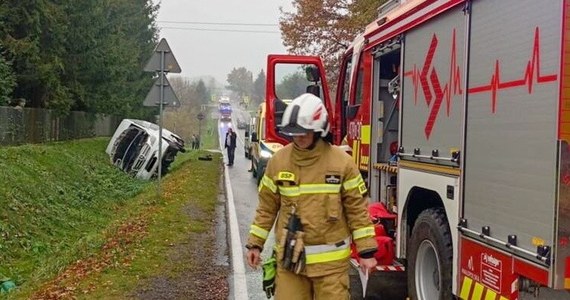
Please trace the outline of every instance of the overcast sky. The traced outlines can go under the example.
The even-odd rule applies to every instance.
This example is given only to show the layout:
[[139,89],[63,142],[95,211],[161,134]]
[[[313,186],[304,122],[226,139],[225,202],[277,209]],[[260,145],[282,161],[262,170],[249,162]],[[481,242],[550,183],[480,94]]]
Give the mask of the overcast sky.
[[[266,56],[271,53],[287,53],[281,39],[278,22],[280,16],[279,7],[291,12],[292,8],[290,0],[154,0],[156,4],[160,1],[161,5],[157,19],[160,30],[160,38],[165,38],[182,69],[182,76],[193,78],[210,75],[217,79],[221,84],[226,84],[227,75],[233,68],[244,67],[251,71],[255,79],[261,69],[266,69]],[[227,23],[240,24],[231,25]]]

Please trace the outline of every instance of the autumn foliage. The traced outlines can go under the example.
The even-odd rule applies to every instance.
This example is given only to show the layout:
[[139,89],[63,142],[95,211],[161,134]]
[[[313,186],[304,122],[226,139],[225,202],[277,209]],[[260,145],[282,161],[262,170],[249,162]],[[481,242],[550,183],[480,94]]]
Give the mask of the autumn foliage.
[[345,0],[293,0],[294,12],[281,11],[280,26],[284,43],[290,53],[306,55],[316,55],[321,57],[326,65],[329,83],[334,84],[338,75],[339,66],[343,53],[350,45],[355,36],[364,30],[365,26],[377,17],[377,10],[386,0],[357,0],[353,1]]

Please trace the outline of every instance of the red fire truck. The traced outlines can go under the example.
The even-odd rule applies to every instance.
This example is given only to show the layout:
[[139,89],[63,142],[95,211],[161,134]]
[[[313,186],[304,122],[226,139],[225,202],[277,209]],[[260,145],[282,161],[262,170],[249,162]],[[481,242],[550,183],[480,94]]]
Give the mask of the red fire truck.
[[[268,59],[267,82],[268,136],[281,140],[276,128],[284,107],[281,95],[285,80],[305,69],[308,83],[306,90],[318,94],[333,115],[332,120],[335,143],[350,145],[353,157],[367,179],[371,200],[383,203],[398,216],[395,238],[396,259],[407,268],[410,299],[519,299],[519,291],[570,290],[570,0],[537,1],[533,0],[410,0],[391,1],[381,8],[379,18],[369,25],[344,56],[335,101],[330,99],[321,61],[318,57],[270,55]],[[293,70],[285,76],[281,69]]]

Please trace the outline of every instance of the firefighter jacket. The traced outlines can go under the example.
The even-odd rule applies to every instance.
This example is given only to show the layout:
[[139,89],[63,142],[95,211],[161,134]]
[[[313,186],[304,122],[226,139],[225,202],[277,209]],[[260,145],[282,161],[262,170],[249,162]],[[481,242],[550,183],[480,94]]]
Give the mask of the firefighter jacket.
[[[304,239],[306,258],[305,275],[311,277],[323,276],[348,269],[348,260],[350,256],[350,242],[354,240],[358,253],[375,252],[377,245],[374,237],[375,231],[367,212],[367,200],[363,196],[367,190],[359,171],[353,162],[351,157],[339,148],[319,139],[313,149],[309,150],[300,148],[291,143],[280,150],[269,160],[265,173],[259,185],[259,201],[254,221],[251,226],[248,241],[248,247],[257,247],[262,248],[276,219],[275,228],[276,245],[281,245],[281,240],[285,238],[285,228],[293,207],[300,218],[305,234]],[[278,252],[283,250],[276,247]]]

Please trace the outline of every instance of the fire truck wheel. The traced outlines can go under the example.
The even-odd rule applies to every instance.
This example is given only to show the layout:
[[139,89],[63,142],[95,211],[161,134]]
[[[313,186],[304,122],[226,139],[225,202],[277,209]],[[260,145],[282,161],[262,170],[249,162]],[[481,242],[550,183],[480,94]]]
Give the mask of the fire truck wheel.
[[439,208],[432,208],[423,211],[418,217],[414,225],[411,237],[408,244],[408,287],[410,295],[410,299],[425,300],[438,299],[454,299],[451,291],[452,279],[452,249],[451,236],[448,222],[443,209]]

